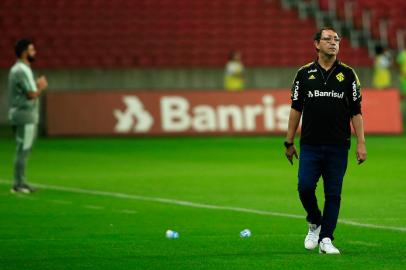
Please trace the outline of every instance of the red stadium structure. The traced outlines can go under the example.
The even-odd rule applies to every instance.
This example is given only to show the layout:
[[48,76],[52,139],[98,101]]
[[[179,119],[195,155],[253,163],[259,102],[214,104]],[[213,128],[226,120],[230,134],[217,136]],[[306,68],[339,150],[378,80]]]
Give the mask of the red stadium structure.
[[[319,0],[321,9],[325,10],[332,9],[336,10],[337,16],[342,20],[346,19],[346,5],[348,5],[353,16],[352,20],[355,27],[359,29],[365,27],[362,21],[366,19],[365,16],[369,16],[370,18],[369,26],[367,30],[371,32],[373,38],[377,39],[381,39],[380,26],[384,22],[387,34],[388,44],[391,47],[397,49],[398,45],[397,41],[399,29],[400,30],[406,31],[406,20],[405,16],[406,8],[406,1],[402,0],[393,0],[389,1],[385,0],[358,0],[354,1],[346,0]],[[335,2],[335,6],[331,8],[331,3]],[[404,41],[404,36],[403,37],[403,43]]]
[[[9,49],[17,39],[23,36],[33,37],[37,45],[41,48],[39,60],[36,66],[43,68],[111,68],[146,67],[157,68],[170,67],[222,67],[230,50],[241,50],[244,55],[244,61],[247,66],[299,66],[315,56],[309,48],[312,42],[312,36],[317,27],[313,19],[299,19],[297,10],[283,10],[280,1],[250,0],[216,1],[198,0],[114,0],[92,0],[88,1],[76,0],[1,0],[0,5],[0,30],[3,34],[0,40],[0,68],[8,68],[15,59]],[[340,58],[351,65],[371,65],[372,61],[365,48],[352,48],[348,39],[344,38],[341,45],[342,51]],[[365,5],[375,10],[383,10],[392,16],[396,16],[392,29],[405,26],[401,13],[392,9],[384,9],[370,3],[379,3],[383,1],[374,1],[359,1],[357,12]],[[326,1],[321,1],[321,7],[326,7]]]

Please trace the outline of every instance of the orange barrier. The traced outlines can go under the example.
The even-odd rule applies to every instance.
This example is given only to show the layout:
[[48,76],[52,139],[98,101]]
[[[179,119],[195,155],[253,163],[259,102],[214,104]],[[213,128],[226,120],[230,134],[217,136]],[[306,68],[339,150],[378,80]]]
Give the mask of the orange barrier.
[[[46,127],[48,136],[117,136],[162,135],[192,135],[281,134],[286,133],[290,108],[290,91],[285,89],[276,90],[247,90],[243,92],[235,93],[220,91],[213,91],[199,92],[195,91],[159,92],[127,92],[123,91],[107,92],[49,92],[46,96]],[[368,90],[363,90],[363,111],[365,122],[365,129],[367,133],[398,134],[402,132],[402,126],[399,93],[395,90],[378,91]]]
[[362,107],[364,122],[364,126],[366,133],[379,134],[399,134],[403,132],[402,121],[402,116],[400,106],[400,95],[398,90],[394,89],[388,90],[363,90],[362,93],[363,96]]

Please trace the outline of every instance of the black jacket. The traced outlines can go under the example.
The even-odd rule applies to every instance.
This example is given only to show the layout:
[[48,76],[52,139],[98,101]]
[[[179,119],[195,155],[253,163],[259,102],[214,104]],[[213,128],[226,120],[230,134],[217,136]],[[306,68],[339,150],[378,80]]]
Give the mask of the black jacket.
[[302,120],[301,143],[310,144],[333,144],[350,146],[350,140],[351,132],[350,121],[351,117],[361,113],[361,103],[360,82],[355,72],[352,68],[337,60],[331,68],[327,71],[322,68],[317,61],[317,60],[304,66],[299,69],[294,80],[291,92],[292,108],[302,113]]

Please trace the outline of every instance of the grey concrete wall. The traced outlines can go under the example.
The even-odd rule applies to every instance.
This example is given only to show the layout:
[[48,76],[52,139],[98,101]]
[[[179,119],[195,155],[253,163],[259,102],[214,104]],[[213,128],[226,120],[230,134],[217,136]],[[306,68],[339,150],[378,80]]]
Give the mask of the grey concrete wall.
[[[223,69],[207,69],[195,68],[193,69],[127,69],[123,70],[117,69],[104,70],[96,69],[78,69],[64,70],[50,69],[34,70],[36,75],[46,75],[49,82],[49,87],[48,91],[69,90],[75,91],[82,90],[138,90],[140,89],[153,91],[163,89],[169,90],[172,89],[197,89],[201,90],[210,89],[222,89],[223,85]],[[248,68],[246,74],[247,88],[289,88],[296,72],[297,68]],[[7,114],[7,78],[8,70],[4,69],[0,69],[0,123],[5,123]],[[360,67],[356,70],[364,87],[370,87],[372,68]],[[398,80],[394,77],[395,87]]]

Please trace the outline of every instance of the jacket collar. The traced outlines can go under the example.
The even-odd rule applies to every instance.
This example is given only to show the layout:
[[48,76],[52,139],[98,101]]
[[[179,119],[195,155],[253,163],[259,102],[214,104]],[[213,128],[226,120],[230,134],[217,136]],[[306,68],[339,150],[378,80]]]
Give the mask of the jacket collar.
[[[341,62],[337,59],[336,59],[332,66],[329,70],[330,70],[335,67],[339,65]],[[324,70],[325,70],[318,62],[318,58],[316,58],[314,62],[314,66],[315,65],[320,68]]]

